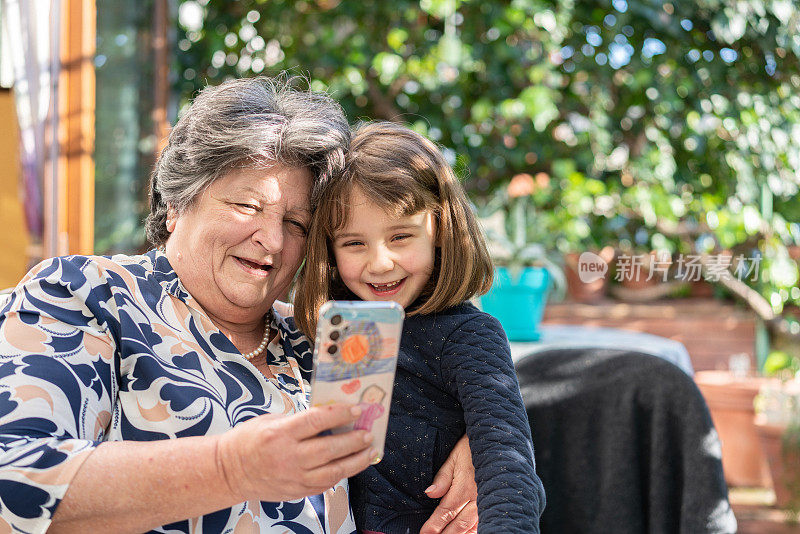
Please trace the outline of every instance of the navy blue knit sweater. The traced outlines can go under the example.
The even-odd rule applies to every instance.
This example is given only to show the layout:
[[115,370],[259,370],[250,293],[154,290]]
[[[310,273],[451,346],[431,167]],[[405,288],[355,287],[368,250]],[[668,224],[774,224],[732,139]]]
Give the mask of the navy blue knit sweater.
[[475,466],[478,492],[479,533],[538,533],[540,516],[545,506],[544,488],[535,472],[530,430],[505,334],[497,320],[467,302],[437,314],[408,316],[405,320],[391,406],[384,459],[350,480],[351,499],[357,527],[392,534],[417,533],[439,502],[427,497],[424,492],[458,440],[467,432]]

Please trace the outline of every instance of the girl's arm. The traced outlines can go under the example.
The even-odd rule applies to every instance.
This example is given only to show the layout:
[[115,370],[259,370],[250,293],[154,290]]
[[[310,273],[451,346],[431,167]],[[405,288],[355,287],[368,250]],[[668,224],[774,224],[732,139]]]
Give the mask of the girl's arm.
[[442,357],[442,378],[462,404],[478,489],[477,504],[482,532],[539,533],[539,518],[544,508],[545,500],[543,486],[535,472],[533,450],[530,428],[505,334],[497,320],[486,314],[479,314],[468,320],[452,333],[444,347]]

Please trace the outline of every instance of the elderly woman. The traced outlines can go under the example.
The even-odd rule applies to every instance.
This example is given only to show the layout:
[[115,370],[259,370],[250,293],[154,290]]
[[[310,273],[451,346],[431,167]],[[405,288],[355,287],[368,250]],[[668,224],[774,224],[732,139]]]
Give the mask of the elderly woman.
[[[275,301],[284,296],[302,261],[309,218],[326,179],[342,169],[350,129],[338,105],[325,95],[297,91],[285,84],[262,78],[232,81],[203,91],[173,130],[153,174],[148,235],[158,249],[141,256],[55,258],[39,264],[20,283],[0,313],[0,530],[32,532],[274,532],[351,533],[355,530],[349,508],[346,478],[364,469],[375,456],[367,431],[321,436],[321,432],[357,419],[359,407],[346,405],[307,409],[311,353],[309,343],[297,332],[288,307]],[[462,509],[462,517],[446,526],[453,531],[474,529],[474,501],[459,502],[454,483],[444,505],[425,528],[435,533]],[[431,494],[442,495],[449,485],[454,465],[470,495],[474,494],[469,453],[462,441]]]

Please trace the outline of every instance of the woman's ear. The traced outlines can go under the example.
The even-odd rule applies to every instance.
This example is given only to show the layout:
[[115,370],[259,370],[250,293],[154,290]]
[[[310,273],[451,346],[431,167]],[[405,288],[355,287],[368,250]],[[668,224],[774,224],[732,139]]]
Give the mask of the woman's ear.
[[174,231],[177,221],[177,213],[175,209],[169,204],[167,204],[167,214],[165,224],[167,231],[171,233]]

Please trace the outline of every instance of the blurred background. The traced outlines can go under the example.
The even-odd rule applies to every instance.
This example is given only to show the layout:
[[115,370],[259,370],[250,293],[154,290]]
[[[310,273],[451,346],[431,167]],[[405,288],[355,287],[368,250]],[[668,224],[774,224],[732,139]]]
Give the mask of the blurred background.
[[[181,110],[199,88],[231,77],[288,72],[305,77],[312,89],[328,91],[341,102],[351,120],[386,119],[403,121],[441,145],[482,214],[497,206],[514,176],[530,184],[524,242],[539,243],[552,259],[563,264],[564,255],[611,246],[629,256],[664,250],[672,256],[722,252],[757,263],[758,279],[747,283],[761,297],[762,315],[794,313],[800,300],[797,263],[800,222],[800,36],[797,4],[790,0],[610,1],[546,0],[485,1],[437,0],[370,2],[323,0],[278,1],[162,0],[88,2],[84,0],[5,0],[2,18],[6,33],[36,46],[2,46],[3,62],[14,72],[13,63],[23,63],[17,110],[35,105],[64,112],[65,72],[90,63],[76,106],[92,143],[84,148],[93,159],[93,198],[86,199],[92,230],[80,246],[100,255],[146,249],[141,223],[147,211],[146,184],[158,149]],[[26,225],[18,227],[35,245],[44,241],[44,176],[15,175],[11,164],[3,179],[21,188]],[[11,92],[4,92],[6,127],[14,124]],[[49,43],[55,35],[68,42],[78,29],[82,45]],[[32,57],[51,72],[47,81],[30,65]],[[17,142],[7,131],[1,147],[13,151]],[[27,263],[44,253],[36,246],[26,249]],[[2,279],[9,286],[22,274],[18,271]]]
[[[55,254],[136,252],[148,249],[141,226],[148,209],[147,182],[157,153],[181,110],[201,87],[235,77],[287,72],[305,78],[301,85],[332,94],[352,121],[379,119],[402,121],[439,144],[464,184],[490,236],[497,264],[516,269],[532,265],[545,266],[554,282],[544,320],[627,327],[679,340],[688,347],[695,370],[727,368],[744,357],[746,369],[779,373],[800,368],[800,291],[798,284],[800,234],[800,8],[795,0],[400,0],[385,3],[356,0],[102,0],[2,0],[2,17],[0,175],[0,287],[13,286],[35,261]],[[576,279],[587,251],[603,259],[610,271],[596,284]],[[628,276],[638,261],[642,276]]]

